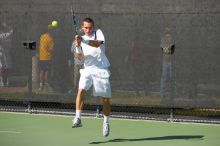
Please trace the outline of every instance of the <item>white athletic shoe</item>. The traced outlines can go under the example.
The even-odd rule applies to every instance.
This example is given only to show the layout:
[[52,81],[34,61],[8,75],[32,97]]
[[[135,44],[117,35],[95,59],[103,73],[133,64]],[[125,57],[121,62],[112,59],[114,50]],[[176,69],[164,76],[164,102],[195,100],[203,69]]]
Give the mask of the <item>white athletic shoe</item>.
[[103,136],[105,137],[109,136],[110,131],[110,127],[109,123],[103,123]]
[[72,128],[82,127],[81,119],[79,118],[75,118],[73,121]]

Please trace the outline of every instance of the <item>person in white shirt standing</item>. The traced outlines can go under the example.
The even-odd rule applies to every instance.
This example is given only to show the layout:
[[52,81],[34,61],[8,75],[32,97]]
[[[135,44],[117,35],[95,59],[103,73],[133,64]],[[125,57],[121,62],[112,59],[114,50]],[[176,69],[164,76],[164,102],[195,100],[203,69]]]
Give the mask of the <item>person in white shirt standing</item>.
[[82,126],[81,119],[81,115],[83,107],[83,97],[84,93],[92,87],[93,87],[93,96],[95,96],[102,97],[103,103],[103,114],[104,118],[103,123],[103,136],[108,136],[110,131],[109,120],[110,111],[110,107],[111,89],[109,80],[110,74],[110,72],[108,68],[110,64],[105,54],[105,39],[103,34],[101,30],[99,29],[95,29],[94,25],[94,21],[90,18],[86,17],[83,21],[81,27],[85,35],[81,36],[77,35],[75,36],[76,50],[77,58],[81,60],[84,60],[84,69],[80,70],[81,77],[80,75],[79,86],[78,91],[76,99],[76,115],[74,119],[73,120],[73,124],[72,126],[73,128]]
[[11,44],[11,37],[13,33],[13,29],[5,23],[2,23],[0,26],[0,87],[4,86],[8,86],[8,74],[11,67],[11,58],[10,54]]

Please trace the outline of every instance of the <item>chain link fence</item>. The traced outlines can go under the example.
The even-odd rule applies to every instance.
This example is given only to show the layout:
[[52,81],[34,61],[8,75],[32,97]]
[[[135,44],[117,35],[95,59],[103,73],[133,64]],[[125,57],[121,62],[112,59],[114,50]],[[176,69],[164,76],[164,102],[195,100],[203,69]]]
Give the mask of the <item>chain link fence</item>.
[[[188,120],[207,121],[217,123],[219,119],[220,97],[220,80],[219,76],[220,68],[218,64],[219,60],[220,32],[219,22],[220,18],[219,5],[220,2],[214,0],[208,1],[204,1],[194,0],[190,1],[178,0],[165,1],[161,0],[156,2],[152,0],[146,1],[141,1],[121,0],[116,2],[112,1],[85,0],[45,1],[24,0],[20,1],[10,1],[2,0],[0,3],[1,7],[0,12],[0,20],[1,24],[0,31],[1,38],[0,45],[0,65],[1,69],[0,84],[0,92],[1,110],[7,111],[13,107],[22,111],[32,110],[32,112],[37,111],[54,111],[61,114],[63,110],[73,114],[76,94],[77,90],[74,75],[74,55],[71,51],[71,47],[75,34],[75,30],[72,20],[71,6],[74,10],[78,28],[79,29],[83,18],[90,17],[94,19],[96,27],[102,29],[106,39],[106,52],[111,64],[112,109],[115,117],[121,117],[151,119],[163,119]],[[85,109],[89,111],[101,110],[100,103],[100,98],[92,97],[91,90],[85,96]],[[173,49],[172,53],[167,52],[161,48],[171,45]],[[55,20],[59,23],[57,27],[51,27],[51,22]],[[41,51],[42,45],[47,45],[47,51]],[[43,77],[47,78],[42,81]]]

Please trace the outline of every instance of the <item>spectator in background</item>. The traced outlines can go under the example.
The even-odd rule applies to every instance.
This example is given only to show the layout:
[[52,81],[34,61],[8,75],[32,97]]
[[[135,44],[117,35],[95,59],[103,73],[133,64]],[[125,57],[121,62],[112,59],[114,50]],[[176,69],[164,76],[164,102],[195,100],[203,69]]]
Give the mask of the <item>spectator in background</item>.
[[0,27],[0,86],[8,86],[9,82],[8,81],[8,73],[11,66],[10,54],[11,44],[11,36],[13,33],[13,29],[5,23],[2,23]]
[[133,41],[131,48],[132,47],[129,53],[128,57],[128,61],[131,66],[133,73],[132,71],[133,75],[133,87],[135,90],[137,96],[139,96],[139,92],[143,85],[141,84],[143,81],[143,53],[141,49],[142,49],[140,45],[138,43],[134,43]]
[[162,35],[160,46],[163,53],[162,71],[160,87],[160,92],[162,99],[163,100],[167,100],[163,98],[168,98],[167,95],[168,95],[170,99],[173,94],[175,89],[174,88],[174,78],[175,76],[174,71],[173,56],[175,48],[175,43],[173,38],[171,34],[171,29],[170,27],[166,27],[165,30],[163,37]]
[[44,87],[49,88],[51,88],[48,83],[48,77],[51,64],[51,59],[53,51],[54,46],[54,42],[53,38],[51,34],[51,31],[56,27],[54,27],[50,24],[49,24],[46,32],[44,33],[40,36],[39,52],[39,56],[40,74],[40,81],[39,90],[43,90]]
[[132,69],[133,83],[133,89],[135,90],[136,94],[136,96],[140,96],[141,91],[144,91],[145,95],[148,95],[149,93],[148,85],[149,83],[148,79],[146,78],[147,70],[144,58],[145,56],[144,51],[145,47],[142,41],[141,40],[137,40],[133,42],[132,42],[131,46],[131,50],[129,52],[128,56],[126,56],[125,61],[126,62],[130,65]]

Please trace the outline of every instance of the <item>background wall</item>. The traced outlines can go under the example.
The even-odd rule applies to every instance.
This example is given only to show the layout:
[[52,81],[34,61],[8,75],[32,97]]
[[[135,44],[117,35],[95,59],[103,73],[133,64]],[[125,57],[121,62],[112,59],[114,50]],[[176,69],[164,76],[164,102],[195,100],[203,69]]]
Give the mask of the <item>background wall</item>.
[[[144,101],[150,101],[143,104],[146,105],[159,105],[151,101],[155,99],[161,100],[159,92],[160,84],[162,60],[162,53],[160,47],[160,40],[166,27],[171,27],[172,34],[175,41],[176,48],[174,57],[175,77],[174,106],[181,107],[187,106],[220,107],[220,67],[219,63],[220,43],[220,1],[216,0],[135,0],[107,0],[103,1],[97,0],[18,0],[0,0],[0,23],[5,22],[14,28],[11,52],[13,66],[12,70],[12,74],[21,75],[27,74],[28,53],[22,47],[21,42],[25,40],[35,40],[39,43],[39,36],[53,19],[59,21],[59,26],[53,33],[55,41],[55,48],[53,56],[53,71],[51,77],[51,82],[56,90],[60,92],[67,92],[70,85],[69,70],[68,62],[72,57],[70,50],[71,43],[75,35],[72,26],[70,8],[73,6],[79,26],[82,19],[87,16],[91,17],[95,20],[96,26],[102,29],[106,38],[107,54],[111,63],[111,69],[112,75],[111,80],[112,84],[113,96],[118,97],[131,97],[135,100],[134,104],[140,104]],[[135,94],[135,86],[133,83],[134,78],[133,74],[132,67],[126,59],[133,46],[142,48],[141,58],[143,62],[139,75],[143,77],[144,82],[140,84],[149,84],[149,90],[147,94],[141,89],[140,94]]]

